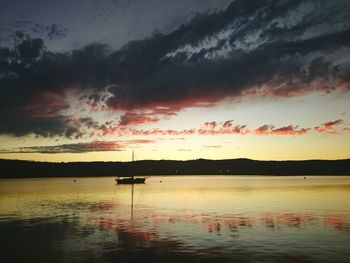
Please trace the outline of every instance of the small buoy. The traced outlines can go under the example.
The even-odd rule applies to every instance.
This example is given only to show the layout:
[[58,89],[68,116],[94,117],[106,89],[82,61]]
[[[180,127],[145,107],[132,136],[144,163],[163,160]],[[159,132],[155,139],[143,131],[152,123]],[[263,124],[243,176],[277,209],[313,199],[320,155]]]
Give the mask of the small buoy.
[[306,177],[303,178],[306,179]]
[[76,179],[74,179],[74,182],[76,182]]
[[160,183],[162,183],[162,181],[160,179]]

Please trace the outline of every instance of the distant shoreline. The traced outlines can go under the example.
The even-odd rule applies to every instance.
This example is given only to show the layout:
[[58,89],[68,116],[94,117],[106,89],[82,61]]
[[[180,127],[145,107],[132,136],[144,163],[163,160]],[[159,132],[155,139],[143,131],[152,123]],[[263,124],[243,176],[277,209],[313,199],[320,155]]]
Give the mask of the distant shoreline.
[[82,177],[131,176],[145,176],[190,175],[223,175],[288,176],[300,176],[323,175],[327,176],[338,175],[350,175],[350,159],[336,160],[310,160],[288,161],[261,161],[245,159],[211,160],[201,159],[196,160],[185,161],[163,160],[147,160],[131,162],[82,162],[60,163],[39,162],[15,160],[0,160],[0,167],[1,173],[0,178],[26,178],[57,177],[73,177],[77,178]]

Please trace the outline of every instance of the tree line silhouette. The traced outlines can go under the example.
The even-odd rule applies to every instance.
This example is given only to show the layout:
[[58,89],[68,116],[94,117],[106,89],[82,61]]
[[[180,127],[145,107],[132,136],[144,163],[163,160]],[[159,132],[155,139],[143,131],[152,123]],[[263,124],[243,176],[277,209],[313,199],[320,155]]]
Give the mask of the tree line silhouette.
[[245,159],[212,160],[200,159],[195,160],[184,161],[164,160],[146,160],[130,162],[74,162],[62,163],[41,162],[14,160],[0,160],[0,169],[1,173],[0,178],[53,177],[80,177],[103,176],[127,176],[138,175],[142,176],[153,175],[350,175],[350,159],[338,160],[315,160],[293,161],[261,161]]

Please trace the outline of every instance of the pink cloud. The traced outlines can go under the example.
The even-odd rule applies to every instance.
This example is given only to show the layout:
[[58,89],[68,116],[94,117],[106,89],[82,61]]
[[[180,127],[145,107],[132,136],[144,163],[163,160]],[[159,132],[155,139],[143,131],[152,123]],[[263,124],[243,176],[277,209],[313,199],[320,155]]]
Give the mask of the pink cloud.
[[120,120],[119,125],[123,126],[136,125],[141,125],[150,123],[154,123],[159,121],[159,118],[155,117],[156,116],[151,116],[151,114],[143,113],[128,112],[126,113],[120,117]]
[[269,135],[271,131],[274,127],[273,125],[266,125],[268,124],[261,126],[255,130],[254,131],[255,134],[260,135]]
[[291,125],[287,126],[272,130],[271,133],[271,134],[280,135],[303,135],[307,133],[310,129],[308,128],[304,128],[298,129],[298,126],[294,126]]
[[254,134],[259,135],[303,135],[307,133],[311,129],[307,128],[298,128],[298,125],[295,126],[291,125],[286,126],[278,128],[274,128],[276,127],[273,125],[263,125],[253,131]]
[[308,128],[299,128],[298,125],[290,125],[278,128],[273,125],[264,125],[258,128],[251,132],[246,125],[234,125],[232,119],[219,124],[215,121],[205,123],[199,128],[180,130],[167,129],[167,130],[156,128],[147,130],[143,129],[137,129],[135,128],[131,129],[123,128],[117,131],[116,135],[123,136],[172,136],[195,135],[205,135],[203,136],[212,135],[244,135],[248,134],[253,133],[257,135],[303,135],[309,132],[311,130]]
[[343,123],[345,121],[342,119],[337,119],[339,120],[331,121],[327,122],[322,124],[322,125],[314,127],[315,130],[321,133],[325,133],[336,134],[337,132],[336,128],[334,127],[336,126]]
[[69,105],[66,100],[66,96],[67,90],[63,89],[56,92],[42,91],[35,94],[31,100],[25,105],[18,110],[23,113],[23,115],[29,118],[41,120],[52,119],[59,117],[59,112],[69,107]]
[[213,122],[206,122],[203,124],[203,128],[206,129],[214,129],[218,126],[217,125],[216,121],[211,121]]
[[163,136],[170,135],[192,135],[196,133],[196,129],[182,130],[180,131],[168,129],[169,130],[164,130],[156,128],[157,129],[146,130],[134,129],[128,130],[130,131],[130,135],[141,135],[145,136],[150,135],[156,136],[155,135]]
[[207,122],[202,125],[202,128],[197,130],[198,134],[203,135],[209,135],[230,134],[246,134],[250,132],[247,128],[247,126],[245,125],[233,125],[233,120],[229,120],[224,122],[224,123],[220,125],[216,122],[215,121],[211,122]]

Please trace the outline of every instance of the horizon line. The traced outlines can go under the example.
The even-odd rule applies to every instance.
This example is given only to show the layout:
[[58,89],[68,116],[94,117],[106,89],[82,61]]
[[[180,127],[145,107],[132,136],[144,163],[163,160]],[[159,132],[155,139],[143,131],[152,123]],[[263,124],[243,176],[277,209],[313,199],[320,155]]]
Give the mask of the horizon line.
[[17,161],[21,162],[44,163],[54,163],[58,164],[77,163],[130,163],[134,162],[151,161],[172,161],[181,162],[198,161],[202,160],[207,161],[223,161],[242,160],[246,160],[260,162],[294,162],[317,161],[343,161],[350,160],[350,157],[346,158],[336,159],[316,159],[318,158],[310,159],[293,159],[279,160],[267,159],[269,160],[254,159],[246,158],[242,157],[242,158],[217,159],[211,159],[201,158],[184,160],[172,159],[143,159],[131,161],[104,161],[100,160],[92,161],[46,161],[34,160],[14,159],[0,158],[0,161]]

